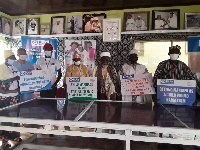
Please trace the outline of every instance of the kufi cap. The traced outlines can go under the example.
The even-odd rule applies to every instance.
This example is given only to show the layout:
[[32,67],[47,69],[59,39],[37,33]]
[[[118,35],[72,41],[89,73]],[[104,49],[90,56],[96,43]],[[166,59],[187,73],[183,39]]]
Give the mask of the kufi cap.
[[94,20],[94,18],[89,19],[92,20]]
[[111,57],[110,53],[108,52],[102,52],[100,55],[100,57],[106,56]]
[[47,48],[51,48],[51,50],[53,50],[53,46],[49,43],[47,43],[43,46],[43,50],[45,50]]
[[129,54],[129,55],[132,54],[138,54],[138,51],[135,49],[134,49],[130,51]]
[[141,18],[141,16],[136,16],[139,18]]
[[78,58],[80,58],[80,56],[77,51],[76,51],[73,56],[73,59]]
[[4,53],[4,59],[5,59],[15,54],[10,50],[5,50]]
[[94,17],[94,20],[98,20],[98,17]]

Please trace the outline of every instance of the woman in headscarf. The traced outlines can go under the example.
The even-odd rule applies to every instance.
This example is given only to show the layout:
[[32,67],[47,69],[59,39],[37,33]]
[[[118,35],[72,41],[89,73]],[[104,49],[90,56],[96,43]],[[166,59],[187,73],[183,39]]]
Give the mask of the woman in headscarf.
[[[4,53],[4,55],[5,63],[1,64],[0,67],[1,72],[0,73],[0,108],[6,107],[17,103],[19,99],[19,88],[18,83],[19,77],[17,74],[17,68],[13,67],[12,65],[15,60],[16,60],[15,56],[13,52],[9,50],[5,50]],[[5,146],[9,146],[8,141],[9,140],[19,139],[20,133],[16,132],[4,131],[0,131],[0,136],[2,139],[2,144]],[[7,125],[11,126],[10,123],[1,123],[1,125]]]

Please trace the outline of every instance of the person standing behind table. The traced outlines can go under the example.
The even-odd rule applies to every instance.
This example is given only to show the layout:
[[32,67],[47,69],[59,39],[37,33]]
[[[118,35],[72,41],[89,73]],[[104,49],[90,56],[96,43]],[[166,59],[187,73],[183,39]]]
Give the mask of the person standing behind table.
[[[4,53],[4,55],[5,63],[0,65],[0,104],[0,108],[6,107],[10,105],[12,105],[18,103],[19,97],[19,91],[18,80],[20,79],[17,72],[18,72],[16,68],[12,66],[13,63],[16,59],[13,52],[9,50],[5,50]],[[10,144],[7,141],[16,139],[15,140],[19,139],[20,135],[20,133],[19,132],[9,131],[4,131],[0,130],[0,137],[2,140],[2,145],[4,146],[8,146],[9,148]],[[14,125],[10,123],[6,123],[6,125],[11,126],[13,126]],[[1,125],[4,125],[4,123],[1,123]]]
[[[26,61],[27,57],[26,50],[22,48],[20,48],[19,50],[18,48],[17,55],[19,58],[18,60],[13,63],[13,66],[17,68],[18,71],[30,71],[34,70],[33,64],[30,64],[32,63]],[[21,102],[29,99],[32,99],[33,97],[32,93],[23,93],[25,94],[20,94],[20,100]]]
[[[137,53],[139,52],[135,49],[134,49],[130,51],[129,56],[129,62],[123,65],[121,70],[120,73],[120,74],[125,75],[133,75],[133,74],[135,75],[148,73],[148,71],[146,67],[144,65],[137,63],[138,57]],[[123,95],[122,98],[123,101],[132,101],[132,100],[137,102],[138,103],[143,103],[145,100],[145,96],[143,95],[138,96],[136,95]]]
[[[37,60],[36,65],[37,69],[40,70],[44,70],[48,69],[50,73],[51,79],[51,85],[52,85],[51,89],[47,90],[43,90],[40,92],[40,96],[42,97],[51,98],[55,98],[57,89],[57,84],[60,80],[62,76],[61,72],[61,68],[60,63],[59,61],[51,57],[52,55],[53,50],[53,46],[51,44],[47,43],[46,43],[43,48],[44,49],[45,57],[42,57]],[[55,69],[56,69],[58,73],[58,77],[56,77],[56,73]]]
[[81,64],[80,60],[81,60],[80,56],[77,51],[76,53],[75,51],[73,58],[73,62],[74,62],[66,71],[63,84],[63,85],[66,90],[66,77],[89,77],[89,74],[86,66]]
[[120,81],[118,78],[118,76],[115,69],[110,63],[110,58],[111,56],[109,52],[103,52],[100,54],[101,58],[101,64],[100,64],[94,68],[92,76],[95,77],[97,77],[97,99],[100,100],[121,100],[121,90]]
[[[175,46],[169,47],[169,51],[168,55],[170,56],[170,59],[160,62],[158,65],[153,78],[153,82],[155,89],[156,93],[157,91],[157,79],[168,79],[185,80],[195,80],[194,76],[190,69],[184,62],[177,60],[181,54],[180,50],[181,48],[181,47],[177,45]],[[153,95],[153,99],[156,103],[158,100],[156,96],[157,95]]]

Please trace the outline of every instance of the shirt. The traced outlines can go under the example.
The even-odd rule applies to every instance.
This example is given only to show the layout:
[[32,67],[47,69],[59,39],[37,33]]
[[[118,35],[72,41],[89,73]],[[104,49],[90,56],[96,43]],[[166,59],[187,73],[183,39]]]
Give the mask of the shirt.
[[28,71],[30,68],[30,70],[34,70],[33,64],[32,64],[29,62],[25,61],[25,64],[21,64],[17,61],[16,60],[13,64],[13,66],[17,68],[19,72],[20,71]]
[[49,70],[51,74],[50,73],[51,79],[51,84],[53,85],[56,81],[56,70],[57,70],[61,69],[60,62],[57,60],[53,58],[46,58],[42,57],[38,59],[36,63],[36,65],[37,69],[41,70],[45,70],[47,69]]

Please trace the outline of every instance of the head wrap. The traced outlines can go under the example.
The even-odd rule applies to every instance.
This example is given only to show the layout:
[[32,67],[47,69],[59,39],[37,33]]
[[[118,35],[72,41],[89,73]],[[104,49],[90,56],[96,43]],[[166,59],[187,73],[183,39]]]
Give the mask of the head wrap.
[[5,50],[4,53],[4,59],[5,59],[15,54],[10,50]]
[[45,50],[47,48],[51,48],[51,50],[53,50],[53,46],[49,43],[47,43],[43,46],[43,50]]
[[79,56],[78,52],[75,52],[73,56],[73,59],[78,58],[80,58],[80,54]]
[[100,57],[106,56],[111,57],[110,53],[108,52],[102,52],[100,55]]
[[135,49],[134,49],[130,51],[129,54],[129,55],[132,54],[138,54],[138,51]]

